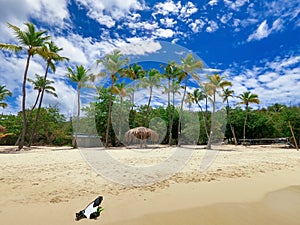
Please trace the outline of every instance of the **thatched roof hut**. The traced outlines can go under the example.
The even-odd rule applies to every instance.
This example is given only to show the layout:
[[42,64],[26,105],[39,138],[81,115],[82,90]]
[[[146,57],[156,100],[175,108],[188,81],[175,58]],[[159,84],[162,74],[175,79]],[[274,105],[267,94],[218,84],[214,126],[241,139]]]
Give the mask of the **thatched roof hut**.
[[138,127],[136,128],[131,129],[125,133],[125,136],[126,142],[137,142],[139,139],[140,143],[141,148],[142,147],[142,143],[144,142],[146,146],[146,140],[148,139],[152,141],[156,142],[159,140],[159,136],[157,132],[154,131],[149,128],[143,127]]

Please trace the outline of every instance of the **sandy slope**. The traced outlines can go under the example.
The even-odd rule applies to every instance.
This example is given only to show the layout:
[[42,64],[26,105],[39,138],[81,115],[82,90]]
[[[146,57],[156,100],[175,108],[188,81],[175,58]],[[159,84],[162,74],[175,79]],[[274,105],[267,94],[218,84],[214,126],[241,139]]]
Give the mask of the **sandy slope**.
[[[197,218],[193,219],[193,213],[198,212],[199,208],[214,204],[236,202],[243,203],[261,200],[266,193],[293,185],[300,185],[300,152],[289,149],[278,148],[278,146],[219,146],[212,162],[209,168],[200,172],[199,167],[207,151],[201,148],[194,151],[194,155],[184,168],[168,179],[149,186],[135,187],[117,184],[105,179],[87,164],[80,151],[67,148],[59,148],[41,147],[15,154],[0,154],[0,185],[0,213],[2,224],[73,224],[77,223],[84,224],[123,224],[125,220],[130,224],[152,224],[145,222],[158,217],[166,224],[177,224],[167,218],[177,218],[172,212],[188,218],[195,222]],[[144,151],[123,148],[110,150],[107,152],[118,161],[131,166],[148,166],[162,162],[174,153],[174,148],[157,148]],[[85,220],[78,222],[74,222],[74,214],[99,195],[104,195],[103,205],[105,209],[100,219],[96,221]],[[215,215],[214,210],[221,206],[217,205],[214,209],[209,209],[205,215]],[[112,174],[118,173],[117,168],[111,167]],[[7,148],[9,147],[1,147],[0,152]]]

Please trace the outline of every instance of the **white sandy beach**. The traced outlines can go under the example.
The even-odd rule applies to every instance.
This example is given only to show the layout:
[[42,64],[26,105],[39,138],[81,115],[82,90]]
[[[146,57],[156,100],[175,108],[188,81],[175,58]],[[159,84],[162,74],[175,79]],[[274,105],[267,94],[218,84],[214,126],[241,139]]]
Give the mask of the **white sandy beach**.
[[[285,149],[278,146],[236,146],[225,145],[217,147],[220,151],[208,169],[199,172],[199,165],[206,151],[201,148],[196,150],[194,155],[184,168],[168,179],[148,186],[134,187],[114,183],[104,178],[91,168],[82,155],[80,150],[76,150],[66,147],[35,147],[28,151],[22,151],[18,153],[0,153],[1,182],[0,191],[0,208],[1,224],[9,225],[22,224],[38,225],[65,224],[182,224],[209,224],[263,224],[267,221],[274,220],[272,224],[287,224],[296,225],[300,218],[294,205],[300,205],[300,152],[293,149]],[[108,151],[114,158],[125,164],[143,166],[152,165],[169,157],[173,153],[175,148],[160,148],[148,149],[144,152],[133,149],[113,149]],[[95,199],[99,195],[105,196],[102,205],[105,209],[97,220],[84,219],[80,221],[75,221],[75,213],[84,208],[87,204]],[[2,146],[0,151],[15,148]]]

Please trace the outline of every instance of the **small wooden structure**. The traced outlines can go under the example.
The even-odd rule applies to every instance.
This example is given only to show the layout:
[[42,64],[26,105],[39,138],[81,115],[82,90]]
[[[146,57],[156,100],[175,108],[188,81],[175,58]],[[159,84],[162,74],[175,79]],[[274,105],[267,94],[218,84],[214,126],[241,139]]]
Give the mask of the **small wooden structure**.
[[258,139],[239,139],[238,142],[239,144],[248,145],[262,145],[266,144],[264,145],[279,143],[288,143],[289,139],[290,138],[262,138]]

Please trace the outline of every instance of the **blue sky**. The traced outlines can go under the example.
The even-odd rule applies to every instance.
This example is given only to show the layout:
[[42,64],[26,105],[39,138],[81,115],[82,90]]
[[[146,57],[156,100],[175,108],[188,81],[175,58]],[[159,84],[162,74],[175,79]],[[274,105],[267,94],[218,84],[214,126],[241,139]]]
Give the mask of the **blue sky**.
[[[299,97],[300,93],[300,1],[282,0],[235,0],[167,1],[117,0],[32,0],[28,1],[18,0],[0,1],[0,43],[14,43],[13,32],[7,27],[6,22],[22,27],[24,22],[30,21],[36,25],[38,29],[46,29],[56,44],[64,49],[60,54],[70,58],[70,62],[58,64],[56,74],[49,74],[49,78],[54,80],[59,99],[46,95],[44,105],[58,104],[62,113],[67,114],[73,111],[75,87],[65,76],[66,72],[66,66],[84,65],[94,71],[100,70],[95,65],[95,61],[116,48],[120,49],[125,53],[143,59],[164,51],[164,45],[168,46],[167,55],[175,55],[180,53],[176,50],[181,47],[190,51],[202,59],[210,70],[224,76],[234,84],[232,88],[236,96],[248,90],[259,95],[261,102],[260,107],[264,107],[276,102],[296,105],[300,103]],[[3,110],[4,113],[15,113],[21,110],[21,83],[27,54],[12,55],[2,51],[0,55],[0,83],[6,85],[15,95],[9,99],[9,107]],[[28,76],[33,78],[35,73],[43,75],[45,66],[43,60],[38,57],[33,57]],[[32,87],[28,86],[27,107],[33,104],[36,94]],[[160,97],[161,93],[157,90],[155,94]],[[87,94],[86,99],[92,98]]]

